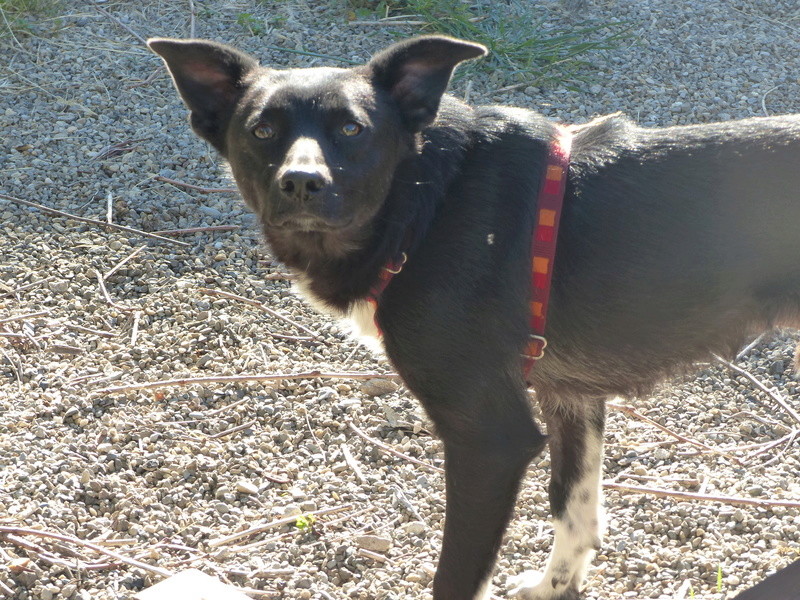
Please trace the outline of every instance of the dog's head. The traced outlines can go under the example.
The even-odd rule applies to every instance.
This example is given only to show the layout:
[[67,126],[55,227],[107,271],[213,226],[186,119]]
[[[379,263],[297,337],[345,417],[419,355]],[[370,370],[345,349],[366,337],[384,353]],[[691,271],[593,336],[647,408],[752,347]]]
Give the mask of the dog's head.
[[481,45],[440,36],[425,36],[393,44],[364,65],[351,68],[317,68],[281,70],[261,67],[255,59],[223,44],[200,40],[151,39],[147,45],[164,59],[180,95],[191,112],[190,121],[195,132],[214,146],[227,159],[244,198],[260,216],[268,236],[307,235],[336,238],[342,252],[362,238],[385,199],[398,163],[415,151],[417,134],[434,120],[442,97],[456,64],[487,52]]

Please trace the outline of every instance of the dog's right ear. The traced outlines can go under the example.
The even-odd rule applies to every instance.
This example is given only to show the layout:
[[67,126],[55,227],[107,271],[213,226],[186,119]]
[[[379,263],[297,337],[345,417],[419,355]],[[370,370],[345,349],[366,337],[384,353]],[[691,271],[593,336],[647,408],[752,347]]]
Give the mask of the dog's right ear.
[[163,59],[184,102],[191,112],[190,123],[197,134],[208,141],[224,155],[224,133],[236,102],[246,88],[245,77],[258,67],[258,62],[250,56],[223,44],[204,40],[185,40],[154,38],[147,41],[149,48]]
[[388,91],[397,103],[408,126],[415,132],[420,131],[434,120],[441,100],[456,66],[463,61],[483,56],[487,53],[486,47],[480,44],[438,35],[429,35],[409,39],[392,45],[379,53],[366,65],[371,74],[373,84]]

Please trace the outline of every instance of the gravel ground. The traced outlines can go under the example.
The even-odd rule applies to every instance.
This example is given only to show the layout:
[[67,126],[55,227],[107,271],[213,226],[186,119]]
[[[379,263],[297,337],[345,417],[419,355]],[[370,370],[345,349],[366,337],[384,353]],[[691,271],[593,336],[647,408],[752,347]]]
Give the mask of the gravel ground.
[[[428,598],[444,513],[442,474],[386,452],[354,430],[429,465],[442,466],[442,453],[413,397],[385,379],[299,378],[276,382],[204,383],[111,393],[98,391],[105,387],[179,378],[320,371],[388,372],[390,367],[347,338],[337,325],[314,313],[292,294],[286,272],[261,244],[254,220],[234,194],[204,194],[165,182],[159,176],[214,188],[232,185],[211,151],[187,130],[184,111],[158,59],[133,35],[189,35],[189,2],[98,2],[67,1],[58,19],[36,24],[33,36],[0,39],[0,192],[89,218],[112,221],[146,231],[218,226],[238,228],[174,236],[183,246],[77,222],[0,200],[0,526],[40,529],[78,537],[172,572],[194,567],[268,598]],[[595,0],[575,14],[558,2],[540,1],[534,11],[549,25],[568,25],[584,18],[629,22],[633,37],[613,50],[593,53],[581,92],[562,85],[505,87],[518,81],[506,73],[471,72],[454,85],[458,94],[469,84],[473,101],[524,105],[569,123],[620,110],[650,126],[800,112],[800,14],[796,0]],[[713,453],[680,441],[629,413],[610,411],[605,477],[615,483],[765,501],[800,501],[800,444],[780,440],[799,423],[744,376],[716,363],[627,404],[671,430],[716,449]],[[688,598],[690,582],[696,598],[727,599],[800,556],[800,509],[695,501],[608,489],[609,531],[590,576],[588,598]],[[279,65],[331,64],[322,59],[270,48],[266,45],[362,60],[394,38],[397,29],[349,25],[343,3],[290,0],[285,2],[197,1],[196,35],[226,41]],[[0,534],[0,594],[18,600],[126,598],[162,578],[146,568],[123,565],[71,542]],[[543,563],[552,541],[545,493],[549,458],[535,460],[498,564],[495,592],[502,597],[507,577]],[[790,364],[797,333],[775,331],[737,362],[800,411],[800,392]],[[279,525],[231,542],[213,543],[252,524],[323,510],[310,527]],[[214,295],[205,290],[230,292],[256,303]]]

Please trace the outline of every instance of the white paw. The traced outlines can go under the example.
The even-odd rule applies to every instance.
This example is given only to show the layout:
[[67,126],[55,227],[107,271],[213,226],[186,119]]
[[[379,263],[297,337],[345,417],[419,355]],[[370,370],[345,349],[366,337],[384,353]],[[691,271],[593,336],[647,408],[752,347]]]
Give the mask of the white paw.
[[527,571],[508,579],[509,590],[508,597],[520,600],[576,600],[579,596],[578,589],[555,581],[546,581],[544,572]]

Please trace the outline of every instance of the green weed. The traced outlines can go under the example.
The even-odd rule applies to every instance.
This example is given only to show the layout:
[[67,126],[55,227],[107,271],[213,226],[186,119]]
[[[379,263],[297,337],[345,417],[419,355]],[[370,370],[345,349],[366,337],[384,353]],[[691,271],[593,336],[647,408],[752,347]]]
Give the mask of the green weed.
[[304,515],[299,515],[295,522],[295,526],[300,530],[304,532],[310,531],[313,532],[314,530],[314,525],[316,521],[316,517],[312,514],[306,514]]
[[44,17],[52,17],[58,13],[62,4],[61,0],[0,0],[0,38],[10,35],[15,36],[33,34],[37,22]]
[[493,3],[486,2],[466,3],[459,0],[349,0],[353,15],[360,18],[408,15],[410,20],[425,21],[424,31],[441,33],[482,43],[488,47],[491,53],[487,60],[481,62],[479,68],[496,71],[499,66],[514,80],[534,83],[551,80],[586,79],[581,73],[589,63],[585,56],[592,51],[614,48],[630,36],[627,25],[618,23],[585,22],[566,28],[547,27],[542,18],[536,15],[534,6],[527,2]]
[[237,23],[249,31],[251,35],[258,36],[263,35],[266,31],[265,23],[260,19],[249,13],[238,13],[236,21]]

